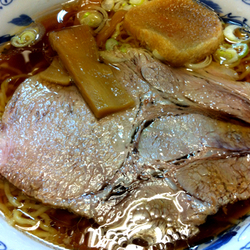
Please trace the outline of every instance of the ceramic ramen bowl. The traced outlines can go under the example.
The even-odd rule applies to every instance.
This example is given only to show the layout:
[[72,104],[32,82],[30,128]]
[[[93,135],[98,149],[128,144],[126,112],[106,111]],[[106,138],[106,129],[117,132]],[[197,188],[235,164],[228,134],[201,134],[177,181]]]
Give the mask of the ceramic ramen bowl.
[[[28,25],[36,18],[44,14],[49,9],[66,1],[60,0],[0,0],[0,43],[7,41],[19,30]],[[245,216],[240,223],[231,228],[216,238],[201,245],[191,248],[197,250],[217,250],[215,249],[224,250],[239,250],[250,249],[250,216]],[[31,250],[64,249],[59,247],[51,245],[47,243],[23,233],[14,228],[7,223],[0,211],[0,250]],[[221,17],[243,25],[250,25],[250,0],[199,0],[209,6],[219,13]],[[141,247],[135,246],[134,249],[144,249]]]

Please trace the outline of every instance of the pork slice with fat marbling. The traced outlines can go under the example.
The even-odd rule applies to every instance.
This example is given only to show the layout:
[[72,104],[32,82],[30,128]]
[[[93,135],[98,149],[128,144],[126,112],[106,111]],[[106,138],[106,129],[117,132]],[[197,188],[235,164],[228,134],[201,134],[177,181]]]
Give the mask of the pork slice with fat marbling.
[[[2,119],[1,147],[2,153],[0,168],[0,173],[27,194],[33,196],[46,203],[70,209],[70,202],[77,197],[86,196],[90,193],[96,193],[109,181],[125,160],[133,131],[133,125],[139,105],[125,111],[97,120],[93,115],[75,86],[62,87],[42,81],[37,77],[32,77],[21,84],[13,96],[7,107]],[[87,208],[78,213],[91,218],[92,210]]]
[[124,63],[151,86],[161,92],[163,97],[166,98],[179,105],[186,106],[197,106],[206,109],[227,114],[232,118],[236,118],[250,123],[250,83],[238,82],[232,78],[219,76],[212,76],[204,70],[199,70],[196,72],[189,71],[184,68],[173,68],[152,57],[149,53],[144,50],[138,49],[130,49],[126,54],[116,51],[108,52],[101,54],[105,58],[115,61],[114,58],[123,58]]
[[177,181],[182,187],[185,190],[194,197],[202,201],[204,201],[217,207],[220,207],[230,203],[234,203],[239,200],[244,200],[250,198],[250,172],[249,155],[238,156],[221,159],[212,159],[205,161],[198,161],[187,165],[177,170],[175,174],[175,177]]
[[139,137],[138,147],[137,149],[141,157],[145,159],[145,161],[152,164],[159,161],[168,162],[183,158],[183,157],[192,158],[208,158],[215,154],[230,155],[239,152],[250,152],[250,127],[245,125],[234,124],[228,121],[218,120],[196,113],[182,114],[182,112],[174,114],[150,120],[146,127],[143,128]]
[[[160,243],[173,243],[177,240],[190,238],[199,232],[197,226],[205,222],[207,216],[216,213],[221,206],[241,200],[249,198],[249,176],[250,172],[249,155],[249,137],[250,127],[245,124],[239,124],[215,119],[196,113],[179,113],[166,115],[159,118],[156,112],[156,119],[141,124],[142,128],[136,130],[139,135],[134,137],[138,142],[131,145],[139,147],[133,149],[123,165],[117,172],[115,179],[116,184],[113,189],[102,204],[104,208],[98,211],[96,219],[102,226],[97,230],[96,235],[103,235],[103,232],[108,232],[102,242],[117,242],[126,235],[130,243],[138,239],[142,239],[149,245]],[[184,161],[177,159],[189,155]]]
[[[91,242],[98,242],[90,246],[95,247],[102,247],[106,248],[110,244],[120,246],[124,243],[128,244],[135,243],[145,246],[150,246],[160,244],[174,243],[179,240],[186,240],[200,232],[197,226],[205,222],[207,215],[214,214],[217,210],[213,205],[199,200],[189,195],[182,189],[175,186],[171,179],[161,177],[161,178],[152,177],[146,180],[141,180],[133,187],[127,190],[120,202],[113,206],[101,227],[93,231],[95,232]],[[112,203],[112,198],[116,200],[116,196],[123,195],[118,193],[110,197],[106,202]],[[97,238],[102,240],[96,241]],[[105,235],[102,239],[101,235]]]
[[[202,103],[195,101],[196,91],[198,97],[200,86],[209,80],[199,78],[195,90],[184,82],[197,78],[180,69],[172,69],[156,60],[143,50],[132,50],[127,53],[131,58],[114,64],[121,70],[114,70],[115,74],[133,97],[136,103],[135,107],[108,116],[97,121],[75,86],[61,87],[42,80],[37,76],[28,79],[19,86],[6,108],[2,121],[0,140],[0,174],[26,193],[48,204],[67,209],[84,216],[95,219],[101,226],[98,230],[104,229],[101,234],[106,233],[105,244],[110,241],[110,235],[118,234],[119,243],[124,235],[129,243],[137,239],[143,239],[149,244],[174,242],[179,239],[186,239],[196,234],[198,225],[204,222],[207,216],[216,212],[220,206],[241,199],[248,198],[248,178],[250,166],[248,162],[249,144],[248,107],[247,96],[241,95],[240,91],[230,92],[228,87],[209,81],[208,86],[212,86],[210,96]],[[218,176],[218,186],[209,185],[214,174]],[[225,100],[212,96],[213,87]],[[235,189],[242,184],[242,189],[234,196]],[[234,97],[238,112],[231,106]],[[242,120],[227,120],[231,115]],[[213,98],[214,106],[209,105],[209,97]],[[231,187],[223,190],[219,185]],[[191,96],[186,95],[184,91],[189,91]],[[228,169],[225,176],[222,169]],[[148,215],[146,222],[141,220]],[[216,118],[222,113],[221,120]],[[230,180],[234,187],[229,186]],[[181,72],[179,77],[176,72]]]

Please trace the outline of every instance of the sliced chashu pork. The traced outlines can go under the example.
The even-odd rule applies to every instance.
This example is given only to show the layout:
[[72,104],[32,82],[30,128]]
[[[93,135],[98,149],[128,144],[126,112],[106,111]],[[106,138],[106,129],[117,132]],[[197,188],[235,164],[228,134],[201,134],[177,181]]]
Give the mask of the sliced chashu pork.
[[199,160],[195,162],[179,168],[174,175],[178,183],[190,194],[200,200],[219,207],[229,203],[233,203],[239,200],[244,200],[250,198],[250,172],[249,155],[244,156],[230,157],[226,159],[210,159],[206,161],[201,161]]
[[[1,133],[2,149],[0,173],[27,194],[35,197],[46,203],[67,208],[70,208],[70,203],[79,196],[87,197],[89,193],[95,193],[108,183],[115,173],[121,166],[127,155],[133,129],[133,124],[137,113],[138,106],[97,121],[75,86],[63,87],[41,80],[36,76],[25,81],[16,91],[7,107],[2,119],[2,129]],[[80,214],[91,217],[92,210],[88,207],[85,212],[83,208]],[[89,206],[87,201],[85,206]]]
[[[112,196],[103,205],[112,204],[113,198],[121,200],[121,201],[112,206],[106,221],[101,227],[95,230],[95,234],[100,237],[106,231],[106,237],[101,240],[97,245],[91,245],[94,247],[99,247],[103,244],[107,244],[119,245],[119,242],[124,243],[142,242],[144,246],[164,243],[173,243],[178,240],[186,240],[199,232],[197,225],[204,223],[207,215],[216,213],[217,208],[209,203],[203,202],[189,195],[182,189],[178,187],[168,178],[160,178],[152,177],[142,180],[136,183],[121,194],[117,193]],[[119,196],[123,196],[121,199]]]
[[233,118],[237,118],[250,123],[250,92],[249,83],[245,82],[238,82],[232,79],[223,79],[223,77],[210,76],[205,70],[200,70],[196,72],[190,72],[183,68],[173,68],[155,59],[143,50],[134,49],[130,49],[127,53],[123,53],[118,50],[114,52],[105,52],[101,54],[103,58],[111,62],[123,58],[125,64],[143,79],[150,85],[162,93],[162,97],[166,98],[179,105],[184,106],[194,106],[212,111],[219,111],[220,113],[228,114]]
[[[197,113],[184,113],[176,111],[175,115],[171,113],[159,118],[156,112],[156,119],[141,124],[137,129],[134,138],[131,155],[117,174],[116,178],[122,180],[104,204],[110,206],[111,210],[108,214],[103,213],[99,214],[101,218],[105,218],[106,224],[102,225],[107,230],[120,236],[127,234],[131,237],[130,240],[141,238],[150,243],[165,243],[187,238],[193,236],[197,231],[197,226],[204,220],[206,216],[215,213],[221,206],[250,197],[250,166],[249,161],[250,127],[245,124],[241,125],[211,118]],[[142,217],[148,218],[148,223],[143,223]],[[119,177],[126,174],[126,178]],[[152,119],[152,113],[149,118]],[[113,226],[118,224],[118,227]]]
[[[188,172],[189,166],[194,169],[193,165],[196,161],[202,166],[207,166],[210,160],[208,156],[204,159],[191,157],[193,161],[176,164],[170,160],[188,154],[188,146],[167,160],[159,157],[155,162],[148,161],[155,148],[145,157],[140,143],[147,124],[156,124],[158,120],[176,119],[176,123],[182,121],[176,117],[192,112],[189,127],[193,124],[202,124],[199,130],[200,140],[213,130],[217,133],[210,138],[207,145],[219,150],[224,150],[228,153],[227,158],[218,154],[213,154],[216,160],[221,160],[226,165],[232,165],[229,151],[239,156],[248,152],[248,134],[246,125],[217,126],[220,122],[199,114],[203,110],[210,109],[209,105],[200,108],[198,104],[183,108],[167,104],[165,100],[167,96],[173,101],[181,102],[172,91],[158,88],[147,79],[147,84],[141,74],[143,64],[147,67],[149,61],[155,62],[145,51],[138,52],[133,55],[135,59],[117,65],[122,71],[115,71],[119,80],[123,82],[127,89],[133,96],[136,102],[137,107],[97,120],[93,115],[75,87],[61,87],[42,81],[37,77],[26,80],[17,90],[8,105],[2,120],[1,141],[1,156],[0,173],[26,193],[54,206],[67,208],[74,212],[88,217],[92,217],[101,224],[104,231],[110,230],[119,233],[117,229],[123,224],[131,230],[129,240],[140,238],[146,239],[149,244],[156,243],[158,238],[162,242],[173,242],[178,238],[187,238],[196,233],[196,226],[204,222],[206,216],[216,212],[221,203],[210,204],[210,197],[191,196],[185,192],[194,193],[193,185],[197,185],[197,181],[190,187],[178,174],[183,170]],[[234,126],[237,131],[246,130],[239,141],[236,137],[224,136],[231,133]],[[151,213],[145,224],[151,231],[143,230],[139,221],[146,213]],[[136,205],[137,212],[128,213],[132,203]],[[158,145],[164,152],[166,141],[162,140]],[[186,136],[181,136],[175,143],[183,144]],[[246,161],[244,170],[247,176],[250,168]],[[233,202],[248,195],[236,197],[226,202]],[[129,228],[128,220],[135,221],[133,228]],[[246,99],[236,92],[237,100]],[[157,215],[163,206],[166,210],[159,215],[159,221]],[[228,109],[217,109],[216,115],[222,110],[225,114]],[[154,65],[164,68],[157,60]],[[226,184],[227,178],[221,178],[221,182]],[[156,236],[160,228],[162,238]],[[186,103],[191,103],[186,98],[182,96]],[[182,126],[176,126],[176,130],[181,130]],[[194,148],[190,147],[190,155]],[[200,147],[200,151],[208,149]],[[148,240],[151,232],[153,236]],[[225,196],[230,197],[226,192]]]
[[143,129],[140,136],[138,134],[138,150],[141,157],[143,157],[146,162],[153,164],[160,161],[167,162],[176,160],[185,157],[192,158],[192,157],[201,159],[202,158],[211,157],[211,155],[218,154],[228,155],[239,152],[250,152],[250,127],[245,125],[239,125],[228,122],[215,119],[199,114],[194,114],[181,114],[164,116],[159,118],[155,118],[145,129]]

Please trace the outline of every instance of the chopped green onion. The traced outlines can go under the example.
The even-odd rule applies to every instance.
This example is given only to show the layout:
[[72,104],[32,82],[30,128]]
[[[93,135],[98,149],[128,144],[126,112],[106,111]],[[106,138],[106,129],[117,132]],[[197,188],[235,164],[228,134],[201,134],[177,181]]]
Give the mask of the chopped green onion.
[[31,44],[31,43],[35,41],[37,34],[38,33],[34,30],[27,30],[23,32],[20,35],[16,36],[14,36],[11,40],[11,44],[16,47],[24,47]]
[[239,26],[235,25],[230,25],[226,27],[223,32],[225,36],[226,39],[230,42],[240,42],[240,39],[236,37],[234,33],[237,28],[239,28]]
[[132,5],[125,3],[122,5],[122,9],[127,11],[132,8]]
[[223,32],[225,36],[225,38],[228,42],[233,43],[246,42],[250,41],[250,40],[249,36],[247,39],[242,39],[238,38],[235,34],[236,29],[242,28],[240,26],[236,25],[228,25],[224,30]]
[[129,48],[130,48],[132,47],[128,44],[122,44],[120,48],[119,49],[121,52],[126,53]]
[[114,0],[104,0],[103,2],[102,0],[101,6],[103,9],[107,11],[111,11],[113,9],[114,5]]
[[107,40],[105,44],[106,51],[107,50],[113,50],[115,46],[118,46],[118,41],[113,38],[111,38]]
[[15,47],[25,47],[29,45],[31,45],[40,40],[41,38],[45,33],[45,29],[43,25],[39,24],[32,24],[32,25],[22,31],[14,36],[11,40],[11,44]]
[[91,13],[90,12],[86,12],[83,17],[84,18],[88,17]]
[[100,25],[103,20],[103,15],[99,12],[94,10],[94,11],[85,12],[82,16],[80,12],[78,16],[78,17],[81,24],[85,24],[93,28],[97,28]]
[[237,51],[233,48],[226,48],[221,45],[219,49],[214,53],[214,59],[221,64],[230,64],[235,62],[239,59]]
[[238,52],[238,56],[240,59],[245,57],[248,53],[249,52],[249,48],[247,44],[243,43],[235,43],[237,44],[233,44],[232,47],[233,48]]
[[212,56],[207,56],[204,61],[198,63],[192,64],[191,63],[185,64],[186,69],[187,68],[194,69],[201,69],[206,67],[210,65],[212,61]]
[[127,52],[127,48],[125,47],[121,47],[120,50],[121,52],[126,53]]

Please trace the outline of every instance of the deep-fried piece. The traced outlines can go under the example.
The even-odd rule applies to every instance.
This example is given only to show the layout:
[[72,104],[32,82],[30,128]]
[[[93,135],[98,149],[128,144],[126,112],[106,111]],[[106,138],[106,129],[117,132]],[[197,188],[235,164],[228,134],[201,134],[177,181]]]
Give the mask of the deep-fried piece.
[[193,0],[155,0],[129,10],[125,17],[124,24],[126,30],[138,39],[147,47],[152,50],[157,50],[158,53],[173,65],[178,66],[182,65],[188,62],[195,62],[214,52],[219,45],[223,38],[221,22],[215,13],[203,5]]

